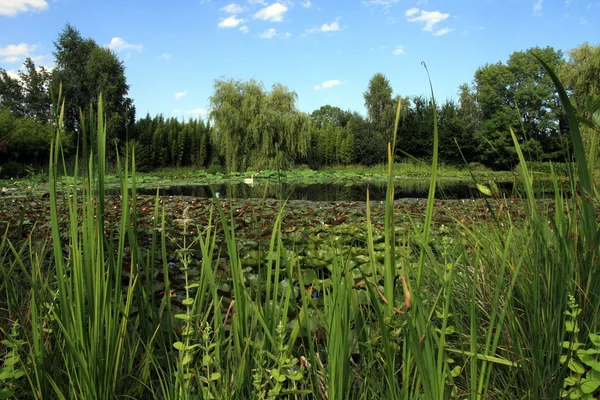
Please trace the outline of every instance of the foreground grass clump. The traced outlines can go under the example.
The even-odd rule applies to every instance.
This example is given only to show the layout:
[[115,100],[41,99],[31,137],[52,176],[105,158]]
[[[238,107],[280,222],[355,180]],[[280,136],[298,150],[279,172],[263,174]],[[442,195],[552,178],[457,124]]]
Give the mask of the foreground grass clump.
[[392,153],[395,137],[388,144],[387,199],[380,209],[367,202],[362,210],[330,205],[325,214],[310,210],[303,215],[281,203],[248,204],[209,199],[138,198],[134,151],[119,161],[120,199],[105,196],[105,118],[83,124],[98,140],[86,156],[85,174],[73,177],[74,186],[60,186],[61,128],[53,141],[48,212],[49,227],[42,219],[28,227],[29,210],[10,210],[17,226],[7,226],[0,242],[0,333],[0,398],[60,398],[105,399],[118,397],[173,399],[411,399],[482,398],[517,399],[596,398],[599,394],[598,349],[600,290],[597,197],[575,119],[575,112],[562,96],[571,122],[576,161],[567,183],[554,178],[554,202],[535,201],[532,179],[515,137],[525,191],[523,200],[493,199],[479,205],[487,217],[463,216],[433,198],[437,182],[437,125],[433,126],[434,144],[429,197],[426,202],[394,204]]

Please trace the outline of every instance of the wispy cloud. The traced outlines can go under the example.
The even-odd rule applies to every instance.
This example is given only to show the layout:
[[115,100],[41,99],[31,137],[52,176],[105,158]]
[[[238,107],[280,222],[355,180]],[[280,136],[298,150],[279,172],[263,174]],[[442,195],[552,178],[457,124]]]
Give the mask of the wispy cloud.
[[0,15],[12,17],[19,13],[33,11],[37,12],[47,10],[48,8],[48,3],[44,0],[0,0]]
[[[37,46],[25,43],[15,44],[17,45],[12,44],[5,47],[0,47],[0,57],[4,57],[1,61],[5,63],[12,63],[17,62],[24,59],[24,58],[29,57],[36,47]],[[0,5],[2,1],[0,0]]]
[[119,37],[113,37],[110,43],[104,46],[116,52],[119,52],[130,49],[136,50],[139,53],[141,53],[143,49],[143,44],[134,44],[128,43],[123,39]]
[[169,60],[171,57],[172,56],[168,53],[163,53],[159,56],[164,60]]
[[178,114],[182,114],[184,115],[197,117],[200,116],[204,116],[208,114],[208,110],[204,108],[194,108],[196,109],[192,109],[184,111],[183,111],[179,109],[174,110],[171,112]]
[[588,22],[587,18],[583,17],[580,20],[580,24],[582,24],[583,25],[588,23]]
[[281,22],[283,19],[285,13],[288,9],[288,7],[280,3],[275,3],[262,9],[253,15],[255,19],[267,20],[273,22]]
[[540,16],[542,15],[543,1],[544,0],[538,0],[534,3],[533,8],[533,14],[536,16]]
[[311,1],[307,0],[301,2],[301,6],[304,8],[311,8],[312,4]]
[[235,17],[237,16],[233,15],[229,17],[224,19],[223,19],[218,23],[218,27],[223,28],[234,28],[241,24],[245,22],[245,20],[241,18],[237,18]]
[[438,11],[429,11],[421,10],[417,8],[409,8],[405,13],[408,22],[423,23],[426,25],[423,28],[424,31],[433,31],[435,25],[449,18],[451,14],[447,13],[442,13]]
[[174,94],[174,98],[177,99],[179,99],[185,96],[189,93],[188,90],[186,90],[184,91],[178,92]]
[[263,32],[260,36],[261,38],[266,39],[270,39],[276,36],[277,34],[277,32],[275,28],[269,28],[269,29]]
[[331,80],[325,81],[322,83],[313,87],[313,89],[317,90],[333,88],[334,87],[346,83],[345,81],[341,81],[336,79],[337,80]]
[[221,8],[220,10],[230,14],[238,14],[245,10],[244,9],[243,7],[237,4],[233,3],[231,3]]
[[381,6],[388,7],[399,2],[401,0],[364,0],[366,1],[362,1],[362,4],[366,6]]
[[447,34],[453,31],[455,29],[453,28],[446,28],[448,27],[437,30],[432,34],[435,36],[442,36]]
[[248,26],[244,25],[240,27],[239,30],[244,33],[248,33],[249,31],[249,30]]
[[404,46],[402,45],[397,45],[395,49],[393,50],[392,54],[398,56],[407,54],[405,52]]

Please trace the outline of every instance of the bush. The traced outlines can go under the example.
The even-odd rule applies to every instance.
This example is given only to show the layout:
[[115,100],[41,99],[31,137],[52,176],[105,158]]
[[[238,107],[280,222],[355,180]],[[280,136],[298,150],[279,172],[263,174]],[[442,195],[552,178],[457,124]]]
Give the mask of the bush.
[[[551,169],[551,163],[554,170],[557,175],[567,176],[568,174],[569,163],[561,163],[539,162],[528,162],[527,167],[531,172],[538,173],[546,174],[550,175],[552,170]],[[515,171],[519,172],[520,164],[515,167]],[[573,163],[571,168],[576,169],[575,164]]]
[[14,161],[10,161],[5,163],[0,166],[0,179],[20,178],[24,177],[28,175],[27,167],[23,164]]
[[484,172],[488,170],[484,165],[478,162],[472,162],[470,163],[469,164],[469,168],[474,171],[479,172]]

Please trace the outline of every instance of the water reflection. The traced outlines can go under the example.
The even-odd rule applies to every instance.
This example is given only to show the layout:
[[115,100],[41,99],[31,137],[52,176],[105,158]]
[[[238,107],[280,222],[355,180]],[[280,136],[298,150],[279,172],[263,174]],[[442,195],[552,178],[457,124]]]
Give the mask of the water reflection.
[[[219,198],[264,198],[316,201],[366,201],[366,190],[370,185],[370,198],[375,201],[381,201],[385,199],[386,193],[386,184],[362,183],[288,183],[263,185],[259,182],[255,182],[253,186],[241,183],[227,183],[212,186],[212,190],[219,194]],[[482,196],[475,186],[469,183],[461,182],[441,182],[437,184],[436,199],[453,199],[478,198]],[[429,184],[428,180],[413,180],[395,183],[395,199],[428,197]],[[159,194],[169,196],[188,196],[202,198],[212,197],[211,187],[204,185],[187,185],[183,186],[168,186],[159,189]],[[501,192],[507,195],[511,195],[513,188],[513,183],[507,182],[498,185]],[[156,188],[140,188],[137,193],[147,195],[156,195]]]

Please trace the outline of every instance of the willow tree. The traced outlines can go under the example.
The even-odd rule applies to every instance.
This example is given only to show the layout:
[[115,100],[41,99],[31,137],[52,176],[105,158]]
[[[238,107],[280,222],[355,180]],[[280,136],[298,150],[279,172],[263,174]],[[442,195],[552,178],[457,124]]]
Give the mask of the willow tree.
[[281,84],[275,84],[270,92],[265,91],[262,83],[252,80],[246,82],[231,79],[229,80],[216,80],[214,84],[214,92],[210,99],[211,111],[210,115],[214,122],[213,142],[220,153],[225,159],[227,171],[244,171],[248,169],[284,169],[292,165],[297,160],[305,156],[310,145],[309,119],[307,115],[298,111],[296,106],[297,94]]

